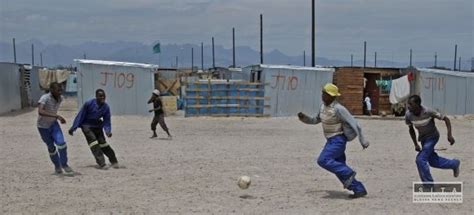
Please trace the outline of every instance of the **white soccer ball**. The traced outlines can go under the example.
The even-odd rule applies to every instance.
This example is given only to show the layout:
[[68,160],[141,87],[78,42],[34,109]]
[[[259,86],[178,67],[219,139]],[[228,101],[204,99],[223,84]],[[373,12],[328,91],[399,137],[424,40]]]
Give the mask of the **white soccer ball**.
[[251,180],[249,176],[243,176],[239,177],[237,185],[242,189],[246,189],[250,186],[251,182]]

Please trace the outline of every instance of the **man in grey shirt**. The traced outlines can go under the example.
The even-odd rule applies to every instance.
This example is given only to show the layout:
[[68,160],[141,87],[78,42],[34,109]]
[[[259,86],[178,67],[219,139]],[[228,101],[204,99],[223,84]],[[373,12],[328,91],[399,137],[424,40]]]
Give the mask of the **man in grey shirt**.
[[[416,158],[416,162],[419,174],[422,182],[433,182],[429,167],[431,166],[436,168],[445,169],[453,169],[454,177],[458,177],[459,173],[460,161],[456,159],[447,159],[439,156],[434,150],[434,148],[438,141],[440,136],[438,129],[436,128],[434,119],[442,120],[445,122],[447,129],[447,138],[452,146],[455,142],[451,130],[451,124],[449,118],[435,111],[421,105],[421,98],[417,95],[413,95],[408,100],[408,111],[406,112],[405,119],[406,123],[409,127],[409,132],[415,146],[415,150],[419,152]],[[414,128],[418,129],[418,139],[421,143],[421,147],[418,145],[416,135]]]
[[47,145],[51,160],[55,167],[55,174],[62,174],[63,170],[69,175],[74,175],[74,171],[68,166],[67,149],[66,143],[61,129],[58,120],[64,125],[67,121],[61,116],[57,114],[60,105],[63,100],[62,95],[62,86],[57,83],[50,83],[50,92],[42,96],[38,102],[38,117],[37,124],[38,130],[42,139]]

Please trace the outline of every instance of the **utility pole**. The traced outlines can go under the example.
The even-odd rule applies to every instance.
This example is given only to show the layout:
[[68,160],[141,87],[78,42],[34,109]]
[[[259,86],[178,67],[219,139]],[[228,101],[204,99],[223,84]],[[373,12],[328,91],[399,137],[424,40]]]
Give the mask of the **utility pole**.
[[31,65],[33,68],[34,64],[34,44],[31,44],[31,51],[32,63]]
[[312,67],[315,67],[315,0],[312,0],[312,26],[311,31],[312,35],[311,39],[312,43],[311,48],[312,46]]
[[454,62],[453,70],[456,71],[456,67],[457,55],[457,43],[455,46]]
[[236,66],[235,51],[235,28],[232,28],[232,39],[233,55],[233,68],[237,67]]
[[204,53],[203,42],[201,42],[201,69],[204,73]]
[[193,74],[194,70],[194,51],[192,47],[191,49],[191,71]]
[[260,14],[260,64],[263,64],[263,14]]
[[212,37],[212,63],[214,69],[215,67],[215,56],[214,41],[214,37]]
[[364,41],[364,61],[363,66],[365,69],[366,65],[366,51],[367,43],[368,42]]
[[375,52],[374,66],[376,69],[377,65],[377,52]]
[[471,72],[474,72],[474,57],[472,57],[471,60]]
[[15,38],[13,38],[13,51],[14,59],[14,63],[17,63],[16,48]]

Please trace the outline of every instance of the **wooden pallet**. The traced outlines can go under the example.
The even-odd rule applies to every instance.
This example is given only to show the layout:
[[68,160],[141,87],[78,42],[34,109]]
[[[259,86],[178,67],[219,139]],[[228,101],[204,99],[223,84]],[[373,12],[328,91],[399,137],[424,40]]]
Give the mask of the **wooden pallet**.
[[264,117],[264,109],[270,107],[263,103],[271,98],[264,96],[264,84],[258,83],[238,81],[207,80],[205,81],[190,82],[186,83],[185,112],[185,117],[194,116],[214,116],[218,117],[227,116],[249,116]]

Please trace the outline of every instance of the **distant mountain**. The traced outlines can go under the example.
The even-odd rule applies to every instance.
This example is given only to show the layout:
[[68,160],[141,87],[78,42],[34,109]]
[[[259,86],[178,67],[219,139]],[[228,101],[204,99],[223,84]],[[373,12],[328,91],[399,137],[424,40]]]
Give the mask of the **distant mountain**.
[[[179,67],[191,67],[191,49],[194,49],[194,66],[201,67],[201,49],[200,45],[190,44],[162,44],[161,49],[162,53],[160,55],[152,53],[152,45],[135,42],[120,41],[103,43],[99,42],[87,42],[77,45],[49,44],[45,44],[41,41],[36,39],[32,39],[26,41],[16,42],[17,58],[17,62],[30,64],[32,60],[31,53],[31,44],[34,44],[35,55],[34,60],[36,65],[40,65],[41,61],[40,56],[42,52],[43,61],[43,65],[48,66],[56,66],[61,65],[66,66],[74,64],[73,59],[81,59],[85,57],[89,59],[121,61],[158,64],[163,67],[176,67],[176,55],[178,58],[178,63]],[[264,54],[264,63],[269,64],[292,65],[303,65],[303,56],[289,56],[276,49]],[[255,64],[260,63],[260,56],[259,52],[247,46],[238,46],[236,49],[236,65],[240,67]],[[215,45],[215,66],[227,67],[232,65],[232,49],[227,49],[220,45]],[[4,42],[0,41],[0,62],[13,62],[13,50],[11,42]],[[324,66],[350,66],[350,61],[317,57],[316,64]],[[204,45],[204,68],[212,67],[212,47],[209,45]],[[408,63],[403,63],[381,60],[376,63],[381,67],[406,67]],[[429,67],[433,66],[433,62],[415,62],[413,65],[421,67]],[[453,62],[445,61],[440,61],[437,66],[452,67]],[[470,62],[464,60],[461,68],[470,69],[471,67]],[[354,66],[362,66],[363,62],[359,60],[354,61]],[[307,67],[311,64],[310,56],[306,55],[306,62]],[[369,61],[365,64],[372,67],[374,63]]]

